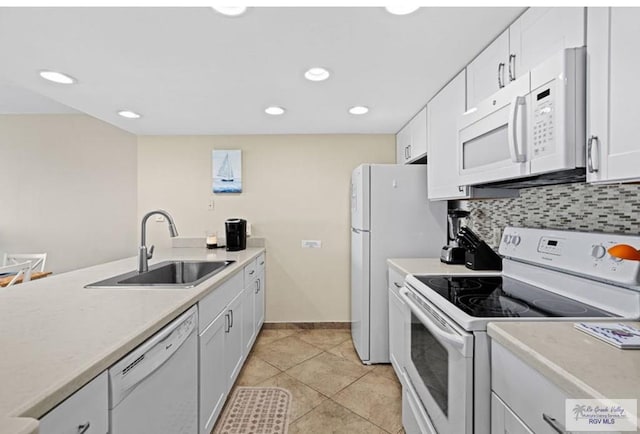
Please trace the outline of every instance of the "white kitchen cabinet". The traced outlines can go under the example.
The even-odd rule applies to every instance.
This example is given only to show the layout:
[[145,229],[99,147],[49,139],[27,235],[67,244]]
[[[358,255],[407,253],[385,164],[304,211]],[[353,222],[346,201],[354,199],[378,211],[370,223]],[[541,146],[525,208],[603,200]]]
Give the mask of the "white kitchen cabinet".
[[[565,400],[571,397],[536,370],[517,356],[495,341],[491,343],[491,388],[493,393],[499,401],[492,400],[492,410],[496,409],[498,413],[492,413],[492,434],[508,432],[525,433],[533,432],[543,434],[553,434],[566,431],[565,406]],[[505,427],[512,429],[506,431]]]
[[507,68],[508,81],[512,81],[563,49],[568,48],[580,47],[585,45],[586,7],[531,7],[509,27],[509,40],[510,56]]
[[474,107],[481,101],[491,96],[502,87],[507,85],[564,48],[580,47],[585,45],[585,25],[586,9],[582,7],[534,7],[529,9],[522,15],[467,66],[467,109]]
[[228,325],[225,329],[226,334],[225,343],[225,369],[227,376],[227,388],[230,389],[233,385],[241,369],[246,354],[242,337],[243,303],[246,301],[244,289],[228,306],[226,311],[228,319],[227,321]]
[[428,196],[429,200],[459,199],[468,197],[470,187],[460,185],[458,167],[457,140],[458,133],[457,128],[458,118],[465,112],[465,71],[463,70],[436,95],[427,105],[427,129],[428,133],[427,148],[429,157],[428,170]]
[[199,380],[200,384],[199,391],[199,419],[200,433],[210,433],[224,405],[228,393],[227,374],[225,367],[225,344],[227,335],[228,319],[227,312],[223,311],[205,330],[200,333],[199,372]]
[[390,360],[397,377],[402,380],[403,377],[402,372],[405,360],[404,353],[406,351],[405,344],[405,332],[404,327],[408,322],[406,318],[409,314],[408,308],[400,297],[399,290],[403,285],[404,280],[404,276],[393,269],[389,267],[388,272],[388,287],[389,309],[389,342]]
[[108,372],[103,372],[40,419],[39,434],[106,434],[108,430]]
[[640,54],[637,45],[640,40],[640,8],[589,8],[587,44],[588,84],[587,181],[595,183],[611,183],[635,181],[640,180],[640,146],[637,133],[637,124],[640,117],[640,88],[637,77],[637,72],[640,67]]
[[491,433],[508,434],[533,434],[532,432],[509,408],[496,394],[492,392],[491,397]]
[[424,107],[396,134],[396,162],[399,164],[408,164],[416,162],[425,158],[427,154],[427,120],[426,107]]
[[256,329],[256,334],[258,334],[264,323],[265,315],[265,273],[264,269],[259,271],[257,280],[257,284],[254,301],[254,322]]
[[467,75],[466,79],[467,85],[467,108],[475,107],[477,103],[491,96],[506,84],[508,79],[507,72],[507,67],[509,59],[509,29],[507,29],[486,48],[466,67]]

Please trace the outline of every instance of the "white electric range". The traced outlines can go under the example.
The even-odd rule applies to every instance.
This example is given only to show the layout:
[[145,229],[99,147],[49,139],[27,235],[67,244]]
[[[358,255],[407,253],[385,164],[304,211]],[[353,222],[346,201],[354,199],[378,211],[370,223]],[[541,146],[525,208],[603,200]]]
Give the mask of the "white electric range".
[[403,418],[412,418],[404,424],[415,426],[421,432],[486,434],[490,432],[490,340],[486,332],[488,322],[498,321],[540,321],[559,320],[566,321],[640,319],[640,262],[615,258],[606,252],[614,245],[623,244],[640,247],[640,236],[634,236],[507,227],[504,232],[499,250],[503,258],[503,271],[494,275],[475,274],[470,269],[462,275],[409,275],[399,293],[411,311],[405,328],[407,345],[405,370],[408,394],[403,395]]

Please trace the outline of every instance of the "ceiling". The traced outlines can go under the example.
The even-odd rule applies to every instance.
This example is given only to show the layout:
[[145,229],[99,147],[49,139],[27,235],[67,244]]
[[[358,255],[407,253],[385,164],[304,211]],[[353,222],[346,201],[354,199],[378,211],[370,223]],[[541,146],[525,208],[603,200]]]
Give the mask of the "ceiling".
[[[12,82],[33,93],[44,95],[43,108],[53,100],[139,135],[355,133],[395,133],[457,72],[516,18],[525,8],[423,8],[407,16],[393,16],[380,7],[342,8],[251,8],[240,18],[225,17],[208,8],[0,8],[0,80]],[[44,68],[64,72],[76,78],[78,83],[68,87],[43,81],[37,73]],[[316,65],[326,67],[333,73],[326,82],[309,82],[302,77],[305,70]],[[0,85],[0,95],[6,102],[1,108],[23,101],[20,92],[3,92]],[[263,109],[274,104],[286,108],[285,115],[277,117],[266,115]],[[138,120],[120,118],[115,112],[124,108],[143,114]],[[368,105],[370,112],[360,117],[346,112],[353,105]]]

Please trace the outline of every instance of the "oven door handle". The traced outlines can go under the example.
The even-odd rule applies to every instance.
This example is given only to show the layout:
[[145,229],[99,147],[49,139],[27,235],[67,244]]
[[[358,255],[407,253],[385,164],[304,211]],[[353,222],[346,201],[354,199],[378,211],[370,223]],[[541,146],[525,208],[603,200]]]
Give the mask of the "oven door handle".
[[419,305],[414,302],[410,296],[410,292],[406,287],[402,287],[399,292],[403,300],[410,308],[412,312],[431,333],[458,351],[465,357],[471,357],[472,355],[469,347],[466,342],[465,337],[455,333],[448,333],[438,326],[436,322],[427,314],[424,311]]

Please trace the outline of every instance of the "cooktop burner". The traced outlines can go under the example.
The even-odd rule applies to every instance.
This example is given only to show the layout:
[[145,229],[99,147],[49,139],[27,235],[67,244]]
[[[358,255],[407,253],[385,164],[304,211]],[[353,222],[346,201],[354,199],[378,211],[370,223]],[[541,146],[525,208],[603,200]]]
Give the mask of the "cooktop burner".
[[471,276],[414,276],[421,282],[470,316],[487,318],[494,317],[610,317],[615,315],[597,308],[556,294],[551,292],[508,277],[492,276],[475,277]]

